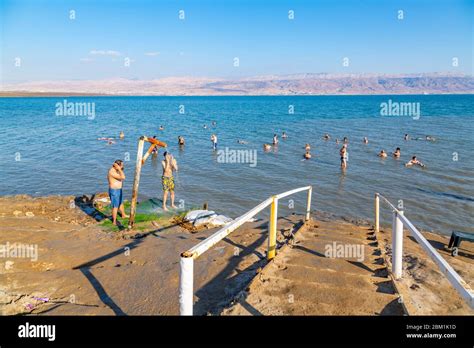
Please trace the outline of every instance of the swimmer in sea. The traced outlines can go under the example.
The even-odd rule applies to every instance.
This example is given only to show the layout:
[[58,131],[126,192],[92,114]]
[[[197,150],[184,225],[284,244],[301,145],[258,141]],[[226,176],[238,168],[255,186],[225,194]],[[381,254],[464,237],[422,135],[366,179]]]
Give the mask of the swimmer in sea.
[[217,136],[214,134],[212,134],[210,139],[211,139],[212,144],[213,148],[213,150],[216,150],[217,148]]
[[125,136],[123,131],[121,131],[119,137],[120,139],[124,139]]
[[288,134],[287,136],[286,132],[283,132],[281,137],[283,138],[281,139],[287,139],[288,138]]
[[239,140],[241,139],[237,140],[238,145],[239,144],[243,144],[242,145],[248,144],[248,142],[243,140]]
[[[152,152],[152,155],[156,156],[158,153],[158,147],[156,146],[154,147],[153,148],[151,154]],[[156,139],[156,135],[155,136],[154,134],[153,139]]]
[[213,121],[212,124],[212,126],[216,126],[217,125],[216,121]]
[[407,141],[409,140],[409,135],[407,134],[404,135],[404,140]]
[[348,144],[348,142],[349,142],[347,137],[344,137],[343,140],[344,144]]
[[436,139],[434,137],[427,135],[425,138],[426,141],[435,141]]
[[312,157],[309,151],[310,150],[307,150],[304,156],[305,159],[308,160]]
[[339,144],[340,143],[339,139],[336,138],[335,142],[337,143],[335,144]]
[[380,157],[385,158],[387,157],[387,153],[383,150],[382,149],[378,155]]
[[273,139],[273,145],[278,145],[278,138],[277,134],[274,134]]
[[327,141],[328,140],[330,140],[330,137],[328,133],[325,133],[323,137],[323,139]]
[[348,153],[347,150],[347,144],[344,144],[340,150],[341,168],[347,168]]
[[365,144],[369,144],[367,143],[369,142],[367,137],[364,137],[363,139],[363,143]]
[[398,158],[401,156],[401,151],[399,147],[397,147],[395,151],[394,153],[393,151],[393,157]]
[[421,162],[418,160],[416,156],[413,156],[411,160],[404,165],[407,167],[414,165],[419,165],[421,167],[425,167],[425,165]]
[[269,151],[271,149],[271,145],[269,144],[265,144],[263,145],[264,151]]
[[184,137],[180,136],[178,136],[178,144],[179,146],[183,146],[185,145],[185,141]]
[[159,129],[160,131],[164,130],[164,126],[162,125],[160,125]]
[[306,151],[310,151],[311,147],[310,148],[310,144],[307,143],[305,146],[305,149]]
[[206,129],[207,129],[207,125],[203,125],[203,128]]

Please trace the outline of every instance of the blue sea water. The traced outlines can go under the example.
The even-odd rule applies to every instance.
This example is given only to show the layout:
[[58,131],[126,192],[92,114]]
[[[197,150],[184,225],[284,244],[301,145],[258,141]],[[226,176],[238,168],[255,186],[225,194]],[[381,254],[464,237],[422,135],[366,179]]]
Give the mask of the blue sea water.
[[[313,208],[348,217],[373,218],[373,192],[380,192],[397,205],[401,199],[407,216],[419,227],[447,234],[454,229],[474,232],[474,156],[474,95],[413,95],[408,96],[306,96],[250,97],[74,97],[0,98],[0,195],[25,194],[40,196],[54,194],[88,194],[107,190],[106,174],[114,159],[131,159],[125,162],[125,197],[130,198],[138,140],[141,135],[156,136],[167,143],[179,164],[176,187],[177,199],[189,206],[207,201],[211,209],[235,218],[272,194],[307,185],[314,185]],[[161,196],[161,152],[158,158],[150,158],[142,170],[140,198]],[[257,150],[257,165],[253,167],[245,163],[220,163],[209,141],[212,133],[217,133],[219,149]],[[418,120],[410,116],[381,116],[381,102],[419,102],[421,115]],[[65,99],[69,102],[95,103],[95,117],[56,115],[56,103],[62,103]],[[349,163],[346,172],[340,169],[339,148],[334,139],[349,137]],[[281,201],[281,215],[291,212],[289,199],[294,199],[295,212],[303,212],[305,199],[303,193]],[[267,153],[263,151],[262,143],[271,143],[273,134],[286,131],[290,138],[280,141],[279,147]],[[382,148],[391,153],[397,147],[401,147],[402,159],[382,159],[376,156]],[[427,168],[407,168],[403,165],[415,154]],[[123,129],[126,138],[111,145],[97,139],[101,137],[117,137]],[[436,137],[436,142],[403,140],[405,132],[414,138],[429,135]],[[302,162],[305,142],[311,144],[313,159]],[[186,146],[181,151],[176,143],[179,134],[186,138]],[[390,222],[390,210],[384,209],[381,214],[384,221]],[[333,137],[327,142],[321,138],[327,132]],[[368,136],[369,144],[362,144],[363,136]],[[249,141],[246,145],[237,144],[238,139]],[[164,131],[157,130],[160,125],[166,126]]]

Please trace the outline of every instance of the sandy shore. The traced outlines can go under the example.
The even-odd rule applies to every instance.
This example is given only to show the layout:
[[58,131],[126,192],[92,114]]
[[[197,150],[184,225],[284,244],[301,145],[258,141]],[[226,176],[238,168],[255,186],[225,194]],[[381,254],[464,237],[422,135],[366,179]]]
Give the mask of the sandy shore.
[[[0,244],[17,243],[39,246],[37,262],[27,258],[0,258],[0,313],[5,315],[22,314],[80,315],[179,315],[178,294],[179,270],[179,254],[216,231],[212,229],[192,233],[170,220],[157,219],[151,223],[151,228],[134,233],[112,231],[104,227],[75,204],[71,209],[71,202],[78,201],[74,196],[34,198],[26,196],[0,197]],[[246,286],[265,263],[267,221],[257,221],[245,225],[199,259],[195,265],[195,314],[217,314],[240,291]],[[281,228],[290,228],[300,219],[295,217],[284,222]]]
[[[178,315],[179,254],[216,231],[212,229],[193,233],[170,219],[158,219],[140,230],[130,233],[123,231],[114,231],[97,221],[99,217],[80,205],[80,198],[72,196],[31,197],[27,196],[0,197],[0,245],[17,244],[37,246],[37,259],[9,257],[0,259],[0,313],[4,315],[23,314],[68,315]],[[245,225],[198,259],[195,265],[195,314],[220,314],[255,278],[267,264],[265,257],[267,245],[268,221],[260,220]],[[414,242],[407,243],[407,283],[414,306],[422,302],[425,290],[435,294],[439,283],[448,288],[442,281],[440,274],[423,253],[419,253]],[[443,255],[470,284],[474,278],[472,263],[473,249],[466,249],[454,260],[445,250]],[[301,223],[301,215],[279,218],[279,243],[285,245],[290,230],[297,230]],[[435,306],[413,314],[431,314],[440,313],[441,308],[447,308],[447,314],[465,314],[465,309],[455,296],[452,303],[443,302],[441,307]],[[446,238],[434,235],[429,238],[441,248]],[[337,228],[349,222],[335,220],[328,222],[333,228]],[[387,232],[381,232],[380,241],[388,245],[389,240]],[[348,221],[352,224],[360,226],[360,221]],[[434,297],[433,301],[440,304],[439,298]],[[463,247],[471,248],[468,242]],[[313,214],[316,221],[320,216]]]

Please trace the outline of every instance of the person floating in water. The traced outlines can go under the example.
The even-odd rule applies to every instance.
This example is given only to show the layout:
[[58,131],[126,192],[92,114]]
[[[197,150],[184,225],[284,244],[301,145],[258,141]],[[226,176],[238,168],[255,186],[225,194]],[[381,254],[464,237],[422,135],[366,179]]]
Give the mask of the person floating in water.
[[164,126],[162,125],[160,125],[159,130],[162,131],[164,130]]
[[410,140],[409,137],[409,135],[407,134],[404,135],[404,140],[406,141]]
[[335,142],[337,143],[335,144],[339,144],[340,143],[339,139],[336,138]]
[[398,158],[400,158],[401,154],[401,152],[400,147],[397,147],[395,151],[394,153],[393,151],[393,157]]
[[122,190],[123,182],[126,178],[123,171],[124,165],[122,160],[116,160],[111,167],[108,172],[107,180],[108,180],[109,191],[108,191],[111,203],[112,209],[112,222],[115,226],[117,223],[117,213],[120,209],[120,211],[122,218],[128,218],[129,216],[125,214],[123,202],[123,194]]
[[203,126],[204,129],[207,129],[207,125],[205,123]]
[[124,139],[125,136],[123,131],[121,131],[119,137],[120,139]]
[[308,143],[306,144],[305,145],[305,149],[306,151],[310,151],[311,147],[309,143]]
[[243,140],[238,139],[237,142],[239,144],[243,145],[248,144],[248,142]]
[[269,144],[265,144],[263,145],[264,151],[270,151],[271,149],[271,145]]
[[312,156],[311,155],[309,150],[308,149],[304,155],[304,158],[307,160],[311,159]]
[[213,150],[217,150],[217,136],[214,134],[212,134],[210,139],[211,139],[212,144],[213,148]]
[[184,146],[185,144],[185,140],[183,136],[178,136],[178,145],[180,146]]
[[212,123],[212,126],[216,126],[217,124],[217,122],[216,121],[212,121],[211,125]]
[[272,141],[273,145],[278,145],[278,138],[277,134],[274,134],[273,139],[273,143]]
[[347,144],[343,144],[342,148],[340,150],[341,168],[347,168],[348,154],[347,148]]
[[421,167],[425,167],[425,165],[421,162],[418,160],[416,156],[413,156],[411,160],[404,165],[407,167],[414,165],[419,165]]
[[346,136],[345,138],[344,136],[343,141],[344,144],[348,144],[349,142],[348,138]]
[[363,139],[363,143],[366,144],[370,143],[369,142],[367,137],[364,137]]
[[[330,140],[330,135],[327,133],[325,133],[323,137],[323,139],[327,141],[328,140]],[[338,139],[336,139],[337,144],[338,143]]]
[[434,137],[427,135],[425,138],[426,141],[433,141],[433,143],[436,139]]
[[173,174],[174,171],[178,171],[178,167],[177,162],[172,155],[167,152],[164,152],[164,159],[162,162],[163,173],[162,176],[163,202],[163,210],[167,211],[166,202],[167,202],[168,192],[170,193],[171,203],[171,208],[177,208],[174,204],[175,196],[175,191],[174,193],[175,186]]
[[281,137],[283,138],[281,139],[287,139],[288,137],[288,136],[284,130]]
[[380,157],[385,158],[387,157],[387,153],[383,150],[382,149],[378,155]]

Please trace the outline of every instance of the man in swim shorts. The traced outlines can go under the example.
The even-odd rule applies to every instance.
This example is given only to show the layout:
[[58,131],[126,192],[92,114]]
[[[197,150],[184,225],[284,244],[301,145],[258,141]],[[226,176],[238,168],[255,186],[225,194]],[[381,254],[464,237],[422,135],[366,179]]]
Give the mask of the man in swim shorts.
[[109,188],[109,196],[111,201],[112,211],[112,221],[115,226],[117,223],[116,219],[118,210],[120,211],[122,218],[128,218],[129,216],[125,214],[124,210],[122,189],[123,183],[125,179],[125,175],[123,171],[124,165],[121,160],[116,160],[113,164],[109,171],[107,176]]
[[178,169],[177,163],[173,156],[167,152],[164,152],[164,158],[165,158],[162,162],[163,173],[162,177],[163,199],[163,210],[167,211],[166,203],[168,195],[168,191],[170,193],[171,201],[171,208],[177,208],[174,204],[175,195],[174,190],[175,186],[174,182],[173,171],[177,171]]

